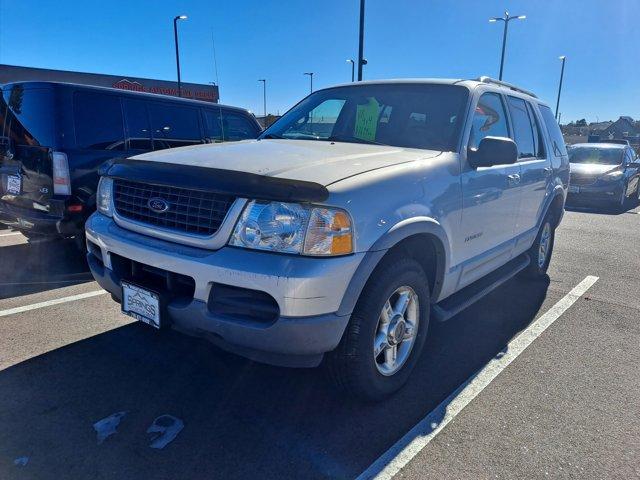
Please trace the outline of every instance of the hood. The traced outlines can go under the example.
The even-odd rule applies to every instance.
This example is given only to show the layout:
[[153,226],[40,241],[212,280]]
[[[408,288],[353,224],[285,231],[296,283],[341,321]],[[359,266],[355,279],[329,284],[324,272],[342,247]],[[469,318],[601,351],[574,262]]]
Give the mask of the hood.
[[326,186],[342,179],[373,170],[398,164],[436,156],[442,153],[437,151],[410,149],[388,146],[320,141],[271,139],[265,139],[217,144],[198,145],[146,153],[131,158],[140,161],[157,162],[243,172],[264,176],[311,182]]
[[591,176],[598,177],[605,174],[620,168],[620,165],[595,164],[579,163],[570,163],[570,172],[573,174],[578,174],[582,176]]

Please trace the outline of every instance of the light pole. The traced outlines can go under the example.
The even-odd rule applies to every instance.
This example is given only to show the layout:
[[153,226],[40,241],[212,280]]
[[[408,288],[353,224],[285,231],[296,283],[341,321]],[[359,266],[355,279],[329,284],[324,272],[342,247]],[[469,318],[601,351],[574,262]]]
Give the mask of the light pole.
[[560,79],[558,92],[556,110],[556,120],[560,119],[559,118],[559,106],[562,87],[563,82],[563,78],[565,66],[566,56],[565,57],[564,55],[559,57],[562,63]]
[[367,62],[364,58],[364,48],[363,44],[364,40],[364,26],[365,4],[365,0],[360,0],[360,5],[359,28],[359,39],[358,62],[358,81],[362,81],[363,73],[363,67]]
[[310,93],[313,93],[313,78],[314,72],[305,72],[304,75],[306,75],[310,77]]
[[178,93],[179,98],[182,96],[181,87],[181,76],[180,69],[179,52],[178,37],[177,24],[178,20],[186,20],[188,17],[185,15],[180,15],[173,18],[174,31],[175,48],[176,58],[177,73]]
[[351,82],[354,82],[355,78],[354,77],[354,73],[355,63],[353,59],[347,59],[346,61],[347,63],[351,63]]
[[264,121],[264,128],[267,128],[267,118],[266,97],[266,79],[259,79],[258,81],[263,83],[263,101]]
[[501,59],[499,76],[499,80],[502,80],[503,74],[503,70],[505,53],[507,37],[508,25],[510,21],[518,19],[521,20],[525,19],[527,17],[525,15],[511,16],[508,11],[505,11],[505,17],[494,17],[488,20],[491,22],[496,22],[500,21],[504,22],[504,27],[503,38]]

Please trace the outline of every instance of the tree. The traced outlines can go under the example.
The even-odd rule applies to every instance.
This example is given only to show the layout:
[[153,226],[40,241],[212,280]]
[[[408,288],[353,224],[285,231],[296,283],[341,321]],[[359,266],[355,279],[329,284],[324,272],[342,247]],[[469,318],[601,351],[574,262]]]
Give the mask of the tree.
[[587,122],[584,118],[577,121],[576,121],[575,125],[578,126],[587,126]]

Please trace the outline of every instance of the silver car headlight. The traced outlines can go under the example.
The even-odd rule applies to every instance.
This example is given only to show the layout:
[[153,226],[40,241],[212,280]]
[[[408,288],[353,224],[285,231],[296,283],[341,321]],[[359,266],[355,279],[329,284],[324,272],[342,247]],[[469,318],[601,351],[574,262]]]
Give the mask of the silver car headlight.
[[113,186],[113,182],[112,178],[106,177],[101,177],[99,182],[96,201],[97,205],[97,210],[104,215],[111,217],[113,216],[113,207],[112,198]]
[[284,253],[320,256],[345,255],[353,252],[353,236],[351,220],[347,212],[341,209],[282,202],[267,202],[252,200],[246,206],[234,229],[229,244],[233,246]]
[[621,170],[616,170],[614,171],[606,174],[602,177],[602,180],[607,181],[614,181],[618,180],[623,176],[624,172]]

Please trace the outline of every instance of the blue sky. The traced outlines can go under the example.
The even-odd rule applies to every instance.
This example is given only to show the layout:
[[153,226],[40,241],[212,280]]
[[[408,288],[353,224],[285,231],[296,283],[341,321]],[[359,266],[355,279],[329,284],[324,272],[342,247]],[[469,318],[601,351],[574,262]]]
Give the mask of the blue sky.
[[[357,28],[359,0],[237,0],[233,2],[194,0],[178,2],[159,1],[102,1],[0,0],[0,63],[174,80],[175,74],[172,17],[186,13],[190,18],[180,24],[182,81],[205,83],[215,80],[212,41],[215,36],[221,98],[224,103],[240,105],[262,114],[262,88],[256,79],[267,78],[269,112],[283,112],[308,93],[309,83],[303,72],[314,71],[314,88],[350,81],[350,65],[344,60],[357,57]],[[560,70],[559,54],[568,56],[561,108],[564,121],[586,117],[589,121],[613,119],[626,114],[640,120],[640,0],[367,0],[365,39],[365,79],[409,77],[473,78],[484,74],[497,77],[503,24],[490,24],[487,19],[505,12],[528,15],[526,20],[510,22],[504,79],[534,91],[554,107]]]

